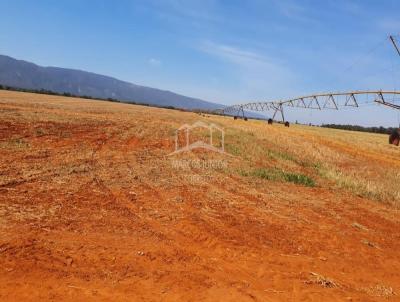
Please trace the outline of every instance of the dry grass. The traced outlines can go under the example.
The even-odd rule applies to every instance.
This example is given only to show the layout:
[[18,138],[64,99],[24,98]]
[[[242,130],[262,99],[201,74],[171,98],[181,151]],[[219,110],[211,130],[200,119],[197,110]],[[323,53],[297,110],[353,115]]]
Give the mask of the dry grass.
[[[6,119],[17,120],[22,116],[31,126],[26,136],[41,138],[52,138],[67,139],[72,135],[70,127],[50,129],[37,123],[39,117],[35,110],[36,107],[46,108],[46,123],[61,123],[70,126],[74,123],[85,124],[89,128],[98,127],[101,112],[103,140],[117,139],[124,140],[134,136],[138,139],[157,144],[163,144],[171,150],[165,150],[165,154],[172,151],[174,130],[185,123],[193,123],[198,120],[215,123],[225,128],[225,150],[235,156],[225,173],[241,176],[252,174],[268,181],[284,181],[314,186],[332,187],[347,190],[356,195],[396,205],[400,205],[400,171],[400,149],[387,144],[387,135],[363,133],[297,125],[286,128],[279,124],[269,125],[262,121],[252,121],[234,120],[228,117],[206,116],[195,114],[180,114],[176,111],[137,106],[125,105],[116,106],[112,103],[83,101],[79,99],[61,98],[32,94],[12,93],[13,105],[3,102],[2,116]],[[14,136],[0,139],[0,149],[11,152],[32,148],[31,142],[16,131]],[[88,159],[90,150],[83,140],[82,147],[83,157]],[[117,124],[126,125],[117,132],[111,127]],[[164,123],[156,133],[152,130],[160,123]],[[75,169],[68,164],[64,158],[65,169]],[[71,107],[71,101],[75,101],[73,105],[73,111],[63,109]],[[30,103],[26,103],[26,96],[30,96]],[[157,120],[152,119],[152,114],[157,114]],[[267,173],[257,173],[257,171],[270,171]],[[104,127],[104,121],[111,126]],[[269,173],[271,170],[279,173]],[[52,103],[53,98],[58,101]],[[1,93],[7,95],[7,91]]]
[[365,133],[295,125],[290,128],[286,128],[281,125],[268,125],[260,121],[231,121],[226,118],[220,118],[228,128],[226,141],[228,151],[246,160],[249,166],[262,167],[273,167],[297,174],[303,174],[313,179],[319,178],[317,183],[324,186],[332,186],[350,191],[356,195],[379,201],[400,205],[400,188],[398,184],[400,180],[400,149],[387,144],[387,135]]
[[394,288],[381,284],[377,284],[377,285],[369,287],[364,288],[361,290],[365,292],[369,295],[375,297],[379,297],[387,299],[391,297],[396,295],[396,294],[393,289]]
[[334,281],[331,279],[317,273],[311,272],[310,275],[311,275],[311,279],[305,283],[310,284],[317,284],[323,287],[330,288],[338,287],[338,284]]

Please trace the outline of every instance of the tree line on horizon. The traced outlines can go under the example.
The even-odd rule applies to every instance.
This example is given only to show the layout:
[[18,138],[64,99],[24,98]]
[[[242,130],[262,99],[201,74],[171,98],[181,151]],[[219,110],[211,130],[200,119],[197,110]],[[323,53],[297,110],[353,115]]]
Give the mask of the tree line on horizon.
[[77,95],[67,92],[57,92],[49,90],[43,89],[31,89],[14,87],[6,85],[1,85],[0,83],[0,90],[6,90],[19,92],[23,92],[40,94],[60,96],[86,99],[113,102],[129,104],[145,106],[155,107],[167,109],[173,109],[182,110],[179,108],[177,108],[173,106],[162,106],[154,104],[136,102],[134,101],[128,101],[130,102],[120,100],[113,98],[102,98],[94,97],[86,95]]
[[367,127],[356,125],[351,125],[331,124],[322,124],[321,127],[328,128],[338,129],[342,130],[346,130],[364,132],[374,133],[385,134],[390,134],[394,131],[398,129],[399,128],[393,127],[385,127],[381,126],[377,127]]

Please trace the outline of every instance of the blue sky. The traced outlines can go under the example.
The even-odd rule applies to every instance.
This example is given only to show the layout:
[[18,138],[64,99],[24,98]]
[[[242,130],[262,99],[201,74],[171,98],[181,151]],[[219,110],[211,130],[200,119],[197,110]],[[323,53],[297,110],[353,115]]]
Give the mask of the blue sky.
[[[316,92],[369,89],[400,89],[400,59],[387,39],[388,34],[400,34],[400,1],[337,0],[333,1],[255,0],[249,1],[229,0],[176,0],[110,1],[96,0],[23,1],[19,0],[5,1],[0,0],[0,53],[46,66],[58,66],[85,70],[107,75],[138,84],[164,89],[215,102],[230,104],[256,100],[270,100],[283,99]],[[375,106],[362,109],[345,110],[338,112],[321,112],[298,110],[287,113],[289,119],[315,123],[330,122],[393,126],[399,124],[399,111]]]

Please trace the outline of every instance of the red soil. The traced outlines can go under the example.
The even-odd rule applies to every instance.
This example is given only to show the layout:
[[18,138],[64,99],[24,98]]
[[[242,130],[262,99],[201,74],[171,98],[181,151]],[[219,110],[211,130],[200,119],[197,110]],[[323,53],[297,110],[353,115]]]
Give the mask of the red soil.
[[[283,183],[253,182],[248,179],[218,171],[211,171],[211,182],[191,183],[172,168],[167,154],[173,150],[174,142],[162,132],[162,127],[168,127],[175,116],[187,115],[192,120],[193,114],[151,108],[4,92],[0,96],[0,202],[0,301],[11,301],[285,301],[400,301],[400,224],[398,209],[326,187],[310,188]],[[156,121],[140,124],[137,120],[146,119],[149,112]]]

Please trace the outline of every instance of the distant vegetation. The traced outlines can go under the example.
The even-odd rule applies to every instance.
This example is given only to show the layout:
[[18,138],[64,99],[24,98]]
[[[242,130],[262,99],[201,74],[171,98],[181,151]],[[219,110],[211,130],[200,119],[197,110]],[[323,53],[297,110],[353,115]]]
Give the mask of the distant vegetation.
[[127,102],[120,100],[112,98],[96,98],[91,96],[83,95],[75,95],[67,92],[61,93],[43,89],[38,90],[36,89],[27,89],[15,87],[4,85],[0,85],[0,90],[7,90],[21,92],[33,93],[51,95],[69,97],[88,99],[98,100],[102,101],[115,102],[144,106],[148,106],[160,108],[171,109],[177,109],[179,110],[181,108],[176,108],[173,106],[163,106],[152,104],[136,102],[131,101]]
[[104,99],[100,98],[94,98],[90,96],[82,95],[75,95],[67,92],[61,93],[56,92],[48,90],[42,89],[36,90],[38,89],[27,89],[15,87],[4,85],[0,85],[0,90],[7,90],[20,92],[24,92],[41,94],[52,95],[70,97],[74,97],[88,99],[94,99],[99,100],[116,102],[120,102],[119,100],[111,98]]
[[366,127],[355,125],[347,125],[329,124],[323,124],[321,127],[338,129],[345,130],[355,131],[366,132],[374,133],[389,134],[397,128],[392,127],[386,128],[381,126],[379,127]]
[[[194,109],[190,110],[176,107],[169,105],[164,106],[155,104],[144,103],[131,101],[126,101],[120,100],[113,98],[99,98],[86,95],[76,95],[66,92],[61,93],[49,90],[43,89],[27,89],[9,86],[0,84],[0,90],[7,90],[21,92],[33,93],[51,95],[69,97],[88,99],[104,101],[124,103],[128,104],[145,106],[183,111],[189,111],[197,113],[201,115],[211,114],[214,115],[222,115],[224,114],[217,113],[213,110],[209,109]],[[261,119],[263,118],[258,118],[254,117],[253,119]]]

